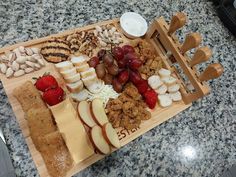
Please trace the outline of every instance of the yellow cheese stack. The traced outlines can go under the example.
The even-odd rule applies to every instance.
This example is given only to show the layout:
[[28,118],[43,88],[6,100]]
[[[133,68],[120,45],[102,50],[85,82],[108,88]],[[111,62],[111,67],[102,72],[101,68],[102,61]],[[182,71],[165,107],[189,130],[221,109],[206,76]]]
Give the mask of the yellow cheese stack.
[[73,159],[76,164],[86,159],[94,153],[94,151],[91,144],[90,143],[88,136],[82,123],[79,118],[77,113],[72,104],[70,100],[67,98],[66,100],[61,103],[51,107],[50,108],[52,112],[56,122],[59,130],[63,137],[70,153]]

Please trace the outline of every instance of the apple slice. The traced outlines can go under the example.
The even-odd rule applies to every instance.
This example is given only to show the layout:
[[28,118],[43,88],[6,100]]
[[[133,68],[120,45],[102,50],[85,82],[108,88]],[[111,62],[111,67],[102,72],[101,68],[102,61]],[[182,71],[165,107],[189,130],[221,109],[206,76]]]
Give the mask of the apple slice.
[[109,144],[108,144],[103,136],[102,129],[100,126],[96,125],[91,129],[90,136],[90,138],[92,142],[93,145],[99,153],[104,154],[109,154],[111,151]]
[[103,103],[101,99],[97,99],[97,98],[93,100],[91,104],[91,109],[90,107],[92,115],[92,116],[94,120],[98,125],[103,126],[106,122],[107,124],[108,120],[107,116],[105,112],[105,110],[103,106]]
[[107,122],[109,123],[104,124],[102,128],[103,134],[106,141],[111,145],[116,148],[120,148],[121,145],[120,144],[119,138],[116,131],[112,126],[111,123]]
[[90,127],[91,128],[96,125],[96,123],[93,118],[91,114],[89,103],[86,101],[81,101],[78,105],[78,113],[83,123]]

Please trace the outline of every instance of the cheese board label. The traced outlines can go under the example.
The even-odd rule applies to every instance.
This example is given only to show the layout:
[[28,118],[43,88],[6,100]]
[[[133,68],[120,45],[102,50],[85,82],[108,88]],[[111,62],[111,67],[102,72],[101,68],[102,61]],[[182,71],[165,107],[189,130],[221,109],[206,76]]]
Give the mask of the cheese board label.
[[[9,100],[23,133],[40,176],[71,176],[87,167],[130,142],[136,138],[191,106],[192,102],[206,95],[211,90],[205,81],[219,77],[223,71],[223,67],[219,63],[210,64],[202,73],[198,72],[196,65],[206,61],[212,56],[211,50],[205,46],[198,48],[202,39],[200,34],[196,33],[188,34],[181,45],[174,33],[186,24],[186,15],[180,12],[173,16],[169,26],[163,17],[154,20],[148,28],[145,19],[138,14],[130,12],[124,14],[121,18],[107,21],[67,31],[46,37],[18,44],[0,49],[0,77]],[[196,51],[192,58],[188,57],[188,51],[197,47]],[[135,23],[136,29],[132,30]]]

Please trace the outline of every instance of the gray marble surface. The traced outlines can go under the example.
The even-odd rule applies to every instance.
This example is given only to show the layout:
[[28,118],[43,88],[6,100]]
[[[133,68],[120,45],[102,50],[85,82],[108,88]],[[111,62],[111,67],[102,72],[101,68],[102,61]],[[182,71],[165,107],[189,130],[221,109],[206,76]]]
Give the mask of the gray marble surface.
[[[77,176],[128,176],[159,176],[164,177],[175,176],[186,177],[193,176],[216,177],[221,176],[223,171],[236,163],[236,44],[236,40],[221,23],[211,2],[206,0],[129,0],[107,0],[103,1],[95,0],[90,0],[86,1],[80,0],[0,0],[0,47],[45,36],[65,30],[121,16],[121,14],[127,11],[134,11],[140,13],[149,23],[154,17],[163,16],[168,20],[173,13],[179,11],[185,11],[188,15],[188,24],[178,34],[182,41],[185,34],[192,31],[196,31],[201,33],[203,37],[202,45],[207,45],[211,47],[214,54],[212,58],[208,63],[219,62],[224,66],[225,71],[222,77],[209,83],[212,88],[212,92],[206,97],[194,103],[190,108],[150,131],[124,147],[76,175]],[[6,96],[2,86],[0,83],[0,124],[7,139],[7,143],[17,176],[25,177],[38,176],[38,174],[22,134]],[[201,70],[206,65],[200,65]]]

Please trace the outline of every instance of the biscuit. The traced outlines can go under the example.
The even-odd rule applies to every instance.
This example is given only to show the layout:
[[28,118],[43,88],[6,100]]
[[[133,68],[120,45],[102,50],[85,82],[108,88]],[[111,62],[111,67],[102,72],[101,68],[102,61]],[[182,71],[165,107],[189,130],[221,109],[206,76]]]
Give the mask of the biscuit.
[[46,106],[42,99],[40,94],[31,81],[30,81],[25,82],[25,83],[18,87],[13,90],[13,94],[20,103],[24,112],[27,112],[29,109],[34,108],[46,108]]

